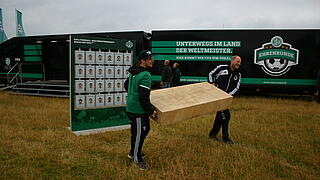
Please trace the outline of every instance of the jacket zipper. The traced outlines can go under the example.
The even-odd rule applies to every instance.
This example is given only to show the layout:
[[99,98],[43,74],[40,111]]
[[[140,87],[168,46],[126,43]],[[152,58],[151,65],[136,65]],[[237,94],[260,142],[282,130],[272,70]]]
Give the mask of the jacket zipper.
[[228,89],[229,87],[231,76],[232,78],[232,73],[231,73],[229,78],[228,83],[226,90],[227,94],[228,93]]

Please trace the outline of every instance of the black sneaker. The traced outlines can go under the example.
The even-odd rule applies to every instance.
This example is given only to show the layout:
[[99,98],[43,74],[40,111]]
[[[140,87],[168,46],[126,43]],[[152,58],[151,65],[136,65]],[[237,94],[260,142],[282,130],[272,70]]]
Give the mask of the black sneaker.
[[133,163],[137,166],[139,166],[137,167],[141,170],[148,170],[149,168],[148,162],[147,164],[143,159],[142,161],[136,162]]
[[211,140],[218,141],[218,138],[216,136],[210,135],[209,136],[209,137]]
[[[133,153],[129,153],[128,156],[129,159],[133,159],[133,155],[134,157]],[[141,156],[142,157],[146,156],[145,155],[142,151]]]
[[234,142],[229,138],[227,139],[225,139],[223,140],[225,144],[234,144]]

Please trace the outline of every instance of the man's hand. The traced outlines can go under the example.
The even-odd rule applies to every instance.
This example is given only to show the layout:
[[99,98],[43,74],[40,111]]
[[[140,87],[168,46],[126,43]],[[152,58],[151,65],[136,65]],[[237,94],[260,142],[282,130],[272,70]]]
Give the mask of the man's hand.
[[150,117],[154,120],[156,120],[158,118],[158,114],[155,110],[152,115]]

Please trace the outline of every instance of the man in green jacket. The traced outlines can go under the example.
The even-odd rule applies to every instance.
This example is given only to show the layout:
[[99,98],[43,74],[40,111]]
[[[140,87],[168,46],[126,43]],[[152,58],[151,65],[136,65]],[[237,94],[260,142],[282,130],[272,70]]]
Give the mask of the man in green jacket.
[[138,58],[138,64],[133,66],[129,68],[128,73],[129,71],[128,77],[125,83],[125,88],[128,93],[126,109],[131,127],[131,148],[128,156],[140,169],[144,170],[148,169],[148,165],[143,158],[142,147],[145,139],[150,130],[150,122],[149,117],[156,118],[157,114],[153,106],[150,101],[151,83],[151,74],[146,70],[152,67],[154,61],[152,58],[152,52],[144,50],[139,53]]

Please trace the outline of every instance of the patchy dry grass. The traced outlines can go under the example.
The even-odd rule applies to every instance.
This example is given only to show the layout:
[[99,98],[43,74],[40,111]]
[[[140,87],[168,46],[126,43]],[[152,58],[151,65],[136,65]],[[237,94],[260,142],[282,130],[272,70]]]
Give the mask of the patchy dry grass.
[[129,147],[129,130],[110,132],[86,136],[75,136],[66,128],[69,124],[69,99],[64,99],[9,95],[7,92],[0,92],[0,179],[269,179],[320,179],[320,105],[314,102],[301,100],[249,97],[236,97],[231,108],[232,118],[230,124],[230,135],[237,144],[231,145],[226,145],[221,142],[209,141],[208,134],[213,122],[214,115],[196,118],[169,126],[162,126],[152,122],[150,133],[145,142],[144,151],[147,155],[146,159],[152,167],[147,171],[139,171],[126,157]]

